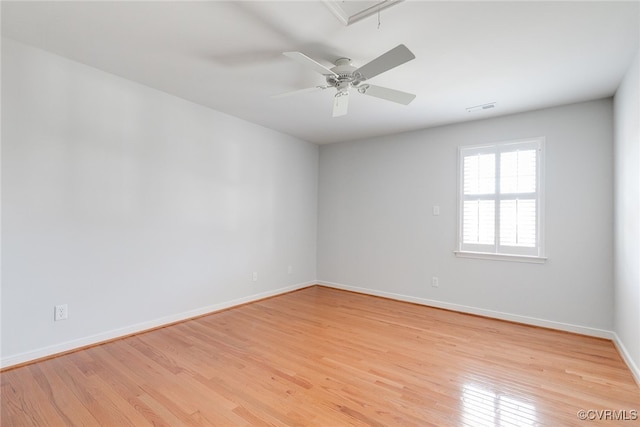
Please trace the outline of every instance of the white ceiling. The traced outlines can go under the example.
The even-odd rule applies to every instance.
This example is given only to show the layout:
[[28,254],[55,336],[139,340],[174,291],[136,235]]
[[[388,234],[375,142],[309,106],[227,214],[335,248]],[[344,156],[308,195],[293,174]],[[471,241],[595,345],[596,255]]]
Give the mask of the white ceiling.
[[[346,27],[322,1],[104,2],[1,2],[3,35],[212,108],[315,143],[331,143],[594,99],[613,95],[639,46],[639,2],[554,2],[406,1],[390,7],[377,14]],[[409,107],[354,93],[351,97],[348,116],[332,118],[332,89],[273,100],[270,95],[323,84],[323,77],[280,54],[285,51],[300,51],[329,67],[339,57],[350,57],[358,67],[401,43],[413,51],[416,59],[372,79],[371,83],[418,94]],[[496,109],[467,114],[464,108],[495,101]]]

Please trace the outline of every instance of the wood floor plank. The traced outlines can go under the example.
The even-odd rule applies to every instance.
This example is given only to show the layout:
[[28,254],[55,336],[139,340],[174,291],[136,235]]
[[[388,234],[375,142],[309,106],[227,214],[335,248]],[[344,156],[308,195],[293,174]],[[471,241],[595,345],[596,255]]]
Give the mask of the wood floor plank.
[[[512,323],[316,286],[6,371],[1,373],[1,425],[22,426],[98,425],[103,426],[227,426],[523,426],[640,425],[640,390],[611,341]],[[578,419],[579,410],[591,411],[587,421]]]

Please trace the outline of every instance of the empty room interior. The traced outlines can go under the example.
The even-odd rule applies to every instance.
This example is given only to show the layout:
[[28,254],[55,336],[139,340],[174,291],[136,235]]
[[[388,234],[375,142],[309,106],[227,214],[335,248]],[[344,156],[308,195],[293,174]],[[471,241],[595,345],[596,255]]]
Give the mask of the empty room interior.
[[0,424],[10,426],[240,425],[245,426],[524,426],[639,425],[640,417],[640,1],[466,1],[318,1],[1,1],[1,237]]

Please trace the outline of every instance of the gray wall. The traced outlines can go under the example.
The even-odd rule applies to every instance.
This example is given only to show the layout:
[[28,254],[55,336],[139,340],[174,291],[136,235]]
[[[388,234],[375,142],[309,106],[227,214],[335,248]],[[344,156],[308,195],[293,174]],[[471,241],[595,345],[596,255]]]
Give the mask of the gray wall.
[[[318,279],[327,284],[477,313],[610,337],[613,321],[613,134],[612,99],[606,99],[503,117],[320,147],[318,254]],[[459,146],[517,139],[537,136],[546,136],[546,263],[542,265],[490,260],[464,259],[455,257],[457,210],[457,150]],[[439,277],[440,287],[431,287],[431,276]],[[440,205],[441,216],[432,216],[432,208]]]
[[[53,353],[312,283],[316,277],[317,183],[318,147],[45,52],[3,38],[2,57],[2,362],[6,365]],[[67,303],[70,319],[53,323],[53,306]],[[258,282],[252,282],[252,271],[258,271]]]
[[640,384],[640,106],[640,51],[627,73],[614,99],[615,123],[615,283],[615,317],[614,330],[623,345],[624,356],[629,364],[633,366],[638,381]]

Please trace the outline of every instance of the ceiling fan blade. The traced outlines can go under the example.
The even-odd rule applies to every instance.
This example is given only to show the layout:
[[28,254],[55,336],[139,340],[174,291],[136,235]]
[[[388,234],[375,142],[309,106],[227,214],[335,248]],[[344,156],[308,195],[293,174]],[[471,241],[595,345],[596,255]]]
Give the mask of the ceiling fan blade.
[[328,68],[319,63],[305,55],[299,52],[284,52],[283,54],[289,58],[294,60],[302,65],[315,71],[323,75],[328,75],[337,76],[337,74],[332,71]]
[[356,70],[355,72],[361,75],[365,79],[369,79],[382,73],[398,66],[415,58],[415,56],[405,45],[401,44],[385,53]]
[[371,96],[376,97],[401,104],[406,105],[412,102],[416,95],[384,87],[367,84],[362,86],[358,88],[360,93]]
[[287,92],[279,94],[273,95],[271,95],[271,98],[276,99],[300,94],[309,92],[313,92],[326,89],[330,86],[316,86],[314,87],[313,87],[302,89]]
[[349,91],[340,91],[335,95],[334,100],[333,113],[333,117],[343,116],[347,114],[349,97]]

